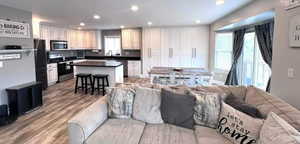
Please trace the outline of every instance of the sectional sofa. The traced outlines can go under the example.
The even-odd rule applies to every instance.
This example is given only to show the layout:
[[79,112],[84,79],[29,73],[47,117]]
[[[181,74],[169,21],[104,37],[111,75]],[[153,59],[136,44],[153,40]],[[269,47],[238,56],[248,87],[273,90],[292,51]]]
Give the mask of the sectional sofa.
[[[69,140],[70,144],[233,144],[230,141],[218,133],[216,129],[195,125],[194,130],[184,128],[166,123],[158,124],[151,124],[133,119],[112,119],[108,117],[107,97],[103,97],[84,110],[79,113],[68,122]],[[193,91],[198,91],[220,93],[230,93],[242,99],[247,103],[252,105],[259,109],[262,114],[266,116],[272,111],[282,118],[299,131],[300,129],[300,111],[280,99],[254,87],[245,87],[241,86],[237,87],[229,86],[211,86],[209,87],[201,87],[193,88]]]

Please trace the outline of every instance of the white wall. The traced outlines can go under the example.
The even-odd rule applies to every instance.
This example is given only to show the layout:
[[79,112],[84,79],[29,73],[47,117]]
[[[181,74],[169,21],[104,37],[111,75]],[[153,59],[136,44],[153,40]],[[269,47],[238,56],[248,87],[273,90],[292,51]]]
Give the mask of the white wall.
[[[7,97],[5,89],[9,87],[29,82],[35,81],[35,69],[34,54],[33,52],[28,55],[24,53],[22,55],[22,59],[17,60],[13,60],[3,61],[3,68],[0,68],[0,105],[3,104],[7,104]],[[0,12],[1,18],[10,19],[13,21],[30,23],[30,27],[31,26],[32,18],[32,13],[30,12],[25,11],[12,8],[0,5]],[[2,50],[5,45],[20,45],[25,48],[33,48],[33,42],[32,35],[31,33],[31,38],[26,39],[20,38],[9,38],[1,37],[0,40],[0,50],[1,48]]]
[[[272,85],[271,93],[275,94],[287,101],[291,104],[300,109],[300,52],[300,48],[293,48],[289,47],[289,20],[291,16],[296,15],[300,15],[300,7],[289,11],[284,10],[284,7],[279,7],[276,9],[275,32],[274,42],[273,57],[273,65],[272,72],[273,70],[272,82],[271,87]],[[295,68],[295,77],[291,79],[288,76],[288,68]]]
[[[210,67],[213,71],[214,58],[215,40],[215,30],[226,25],[231,24],[249,17],[254,16],[267,11],[271,10],[275,10],[275,29],[274,33],[273,54],[272,78],[271,89],[272,94],[281,98],[299,109],[300,109],[300,90],[299,86],[300,82],[300,49],[290,48],[288,39],[289,21],[290,17],[294,15],[300,15],[300,8],[298,8],[288,11],[285,10],[285,6],[287,1],[275,0],[257,0],[245,7],[217,21],[211,25],[210,38]],[[287,77],[287,68],[295,68],[295,76],[292,80]],[[223,75],[226,77],[226,74]]]

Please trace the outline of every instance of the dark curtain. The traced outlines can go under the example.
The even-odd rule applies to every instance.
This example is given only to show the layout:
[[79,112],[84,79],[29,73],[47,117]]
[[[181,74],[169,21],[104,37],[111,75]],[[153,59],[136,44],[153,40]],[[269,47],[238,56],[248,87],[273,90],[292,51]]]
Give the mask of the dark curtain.
[[[274,26],[274,22],[271,22],[269,23],[255,26],[255,30],[257,37],[258,42],[262,56],[264,60],[270,67],[271,69],[272,65],[272,58],[273,40]],[[270,92],[270,86],[271,78],[270,76],[266,90],[268,92]]]
[[242,53],[243,46],[244,40],[244,36],[246,32],[246,29],[242,29],[234,32],[234,36],[233,51],[233,63],[228,75],[226,79],[225,85],[238,85],[237,68],[238,60]]

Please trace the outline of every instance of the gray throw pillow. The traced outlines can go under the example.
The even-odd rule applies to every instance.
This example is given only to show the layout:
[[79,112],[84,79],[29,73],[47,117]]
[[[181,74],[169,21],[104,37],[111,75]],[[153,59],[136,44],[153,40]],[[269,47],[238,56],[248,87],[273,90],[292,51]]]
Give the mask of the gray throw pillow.
[[163,123],[160,110],[161,100],[161,91],[159,90],[154,89],[137,87],[136,89],[135,87],[136,93],[134,102],[133,113],[133,118],[147,123],[154,124],[159,124]]
[[222,100],[221,95],[220,97],[218,93],[207,93],[205,92],[201,93],[197,93],[189,92],[196,97],[196,103],[194,107],[194,120],[196,124],[207,127],[213,128],[217,128],[219,117],[221,109]]
[[108,93],[107,95],[108,101],[108,105],[109,117],[114,118],[127,119],[131,118],[133,111],[133,106],[135,94],[135,90],[131,88],[123,88],[118,87],[114,88],[107,88]]
[[194,124],[193,115],[193,109],[195,102],[195,97],[187,94],[177,93],[173,91],[166,89],[162,89],[161,94],[162,98],[161,103],[161,112],[162,118],[165,123],[167,123],[186,128],[193,129]]
[[237,97],[232,94],[229,94],[226,98],[224,102],[229,105],[236,109],[237,110],[255,118],[263,119],[265,118],[257,108],[249,104],[248,104],[241,99]]

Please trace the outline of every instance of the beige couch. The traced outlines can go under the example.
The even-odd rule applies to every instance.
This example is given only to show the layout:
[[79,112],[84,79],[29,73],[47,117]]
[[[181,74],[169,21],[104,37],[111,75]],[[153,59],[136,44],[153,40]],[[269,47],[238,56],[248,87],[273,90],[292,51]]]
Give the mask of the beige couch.
[[[68,122],[69,140],[70,144],[145,144],[233,144],[221,135],[214,129],[196,125],[194,130],[187,129],[168,124],[148,124],[144,122],[131,119],[130,120],[118,119],[109,119],[108,117],[106,97],[103,97],[87,108],[78,114]],[[192,90],[224,93],[231,93],[244,99],[246,102],[255,106],[266,116],[269,112],[273,111],[292,125],[299,131],[300,129],[300,111],[291,106],[278,98],[253,87],[236,87],[215,86],[211,87],[199,87]]]

